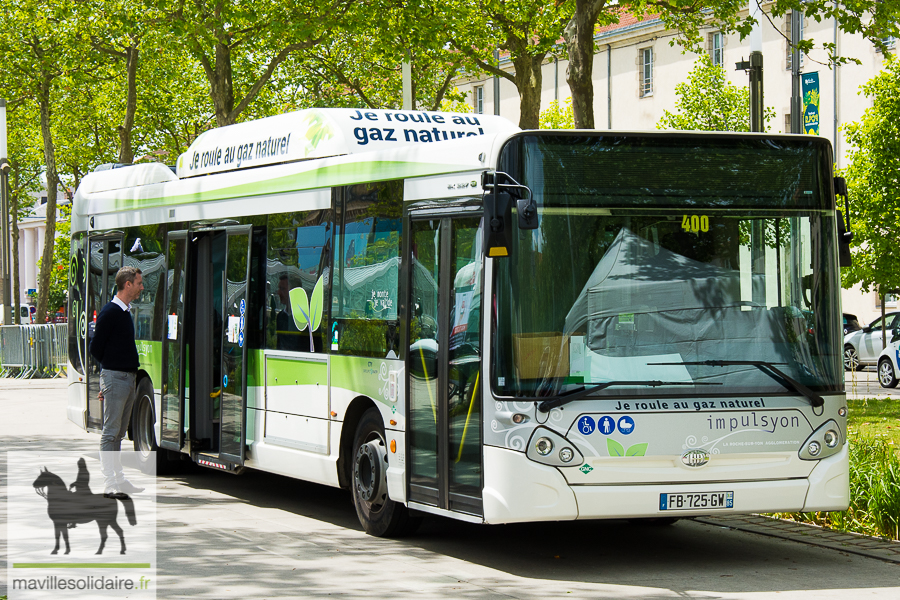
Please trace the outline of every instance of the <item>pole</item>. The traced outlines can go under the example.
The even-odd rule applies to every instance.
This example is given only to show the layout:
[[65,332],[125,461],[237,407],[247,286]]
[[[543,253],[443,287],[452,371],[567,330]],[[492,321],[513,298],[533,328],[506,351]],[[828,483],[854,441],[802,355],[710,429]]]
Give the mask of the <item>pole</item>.
[[401,68],[402,76],[402,110],[413,110],[411,71],[411,66],[409,53],[407,51],[406,60],[402,62]]
[[9,269],[10,265],[9,254],[9,233],[8,184],[7,173],[11,167],[7,157],[6,100],[0,98],[0,221],[3,221],[0,225],[0,284],[2,284],[3,323],[7,325],[13,324],[11,316],[11,299]]
[[803,123],[800,68],[801,54],[796,44],[801,40],[802,24],[803,15],[801,11],[791,10],[791,41],[792,47],[791,56],[792,84],[791,109],[791,133],[804,133]]
[[761,30],[761,11],[759,0],[749,0],[749,12],[755,21],[750,34],[750,56],[749,60],[750,98],[750,132],[764,132],[763,69],[762,39]]
[[[498,116],[500,115],[500,77],[494,74],[493,80],[494,110],[494,114]],[[495,64],[498,69],[500,64],[499,55],[499,49],[494,49],[494,56]]]
[[763,54],[759,51],[754,51],[750,53],[750,67],[749,71],[750,83],[750,132],[764,132],[764,127],[763,117],[764,111],[763,86]]

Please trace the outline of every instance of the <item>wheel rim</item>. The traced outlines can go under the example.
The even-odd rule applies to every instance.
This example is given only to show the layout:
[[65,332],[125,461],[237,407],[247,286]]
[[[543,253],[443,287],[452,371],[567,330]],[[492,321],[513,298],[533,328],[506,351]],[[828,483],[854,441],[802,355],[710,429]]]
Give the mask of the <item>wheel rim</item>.
[[145,396],[140,399],[138,418],[138,429],[136,436],[138,442],[139,450],[143,456],[147,457],[153,449],[153,442],[152,437],[153,427],[152,412],[148,398]]
[[894,377],[893,368],[891,364],[887,361],[883,361],[879,367],[879,379],[881,384],[885,387],[889,387],[893,381]]
[[852,347],[849,347],[844,350],[844,365],[846,369],[851,370],[856,370],[859,365],[859,361],[858,356],[856,352]]
[[386,479],[386,451],[383,439],[378,435],[373,433],[369,440],[358,448],[354,463],[354,492],[362,508],[367,515],[373,515],[384,509],[387,488]]

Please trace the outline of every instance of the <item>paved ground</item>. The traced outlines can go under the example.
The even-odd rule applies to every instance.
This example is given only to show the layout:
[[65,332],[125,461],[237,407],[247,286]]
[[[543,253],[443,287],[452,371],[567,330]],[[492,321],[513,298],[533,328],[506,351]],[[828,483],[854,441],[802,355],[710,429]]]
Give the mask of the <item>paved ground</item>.
[[[891,598],[900,598],[900,566],[895,555],[883,561],[858,554],[867,547],[896,549],[897,545],[866,539],[839,539],[815,528],[754,517],[681,521],[669,527],[638,526],[619,521],[481,527],[437,518],[427,519],[418,535],[404,540],[381,540],[363,534],[346,492],[254,471],[236,477],[201,469],[158,481],[159,598],[302,598],[333,596],[349,598],[516,598],[528,600],[564,598]],[[0,451],[28,449],[72,449],[91,453],[98,445],[98,436],[84,433],[65,419],[65,383],[50,381],[16,382],[0,379]],[[0,512],[0,547],[5,555],[5,513]],[[0,595],[6,594],[5,573],[0,574]],[[0,480],[5,479],[5,461],[1,461]]]

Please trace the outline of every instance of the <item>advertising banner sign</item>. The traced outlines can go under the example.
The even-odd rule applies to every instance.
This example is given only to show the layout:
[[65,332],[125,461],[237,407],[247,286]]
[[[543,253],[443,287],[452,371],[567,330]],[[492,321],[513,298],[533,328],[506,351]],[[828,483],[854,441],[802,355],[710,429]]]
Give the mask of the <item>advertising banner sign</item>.
[[820,101],[819,88],[819,77],[817,72],[813,73],[805,73],[801,75],[802,83],[803,105],[803,113],[804,133],[812,135],[819,135],[819,105]]

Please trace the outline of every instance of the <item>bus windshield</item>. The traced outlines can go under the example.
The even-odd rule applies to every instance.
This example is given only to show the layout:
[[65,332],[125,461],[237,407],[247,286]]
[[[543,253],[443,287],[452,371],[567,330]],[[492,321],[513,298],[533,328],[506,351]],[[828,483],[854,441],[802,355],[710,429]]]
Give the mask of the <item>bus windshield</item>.
[[538,206],[539,226],[535,231],[516,230],[510,258],[494,261],[492,384],[498,397],[548,397],[611,381],[634,383],[606,387],[591,396],[681,397],[766,394],[796,395],[784,381],[747,362],[762,361],[817,393],[841,390],[840,317],[835,215],[830,170],[830,147],[821,140],[730,136],[611,136],[530,134],[512,138],[501,154],[500,169],[531,189]]

